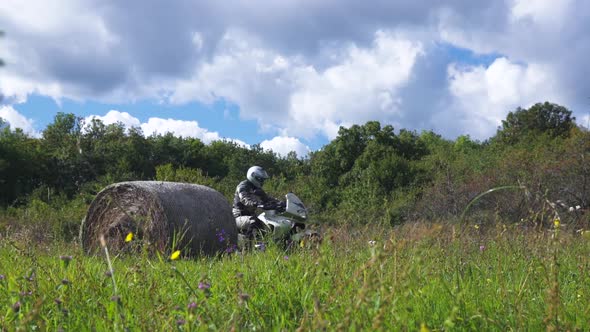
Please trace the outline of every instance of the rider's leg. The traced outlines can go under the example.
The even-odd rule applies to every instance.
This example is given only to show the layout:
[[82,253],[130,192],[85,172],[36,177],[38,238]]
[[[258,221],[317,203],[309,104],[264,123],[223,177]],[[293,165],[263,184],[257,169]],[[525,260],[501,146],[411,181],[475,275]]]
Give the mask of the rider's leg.
[[254,231],[256,231],[263,234],[267,232],[268,230],[268,228],[260,219],[253,217],[253,219],[251,222],[251,229]]
[[239,216],[235,218],[237,227],[240,233],[244,234],[248,234],[250,232],[251,228],[252,220],[253,216]]
[[239,232],[245,235],[250,238],[254,236],[254,235],[263,234],[268,230],[265,224],[260,220],[254,216],[240,216],[235,218],[236,222]]

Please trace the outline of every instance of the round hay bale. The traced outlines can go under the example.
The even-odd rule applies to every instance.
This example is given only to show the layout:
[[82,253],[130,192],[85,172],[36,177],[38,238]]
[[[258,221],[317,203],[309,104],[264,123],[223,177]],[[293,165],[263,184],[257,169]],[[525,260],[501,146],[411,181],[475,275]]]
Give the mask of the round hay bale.
[[[81,244],[86,253],[95,253],[101,249],[100,237],[103,237],[110,251],[115,253],[128,250],[147,249],[148,252],[168,252],[172,250],[181,250],[184,255],[214,254],[234,247],[237,243],[237,229],[229,203],[222,194],[208,187],[194,184],[154,181],[134,181],[113,184],[103,189],[92,202],[82,223],[80,233]],[[126,243],[124,239],[131,231],[134,235],[133,241]]]

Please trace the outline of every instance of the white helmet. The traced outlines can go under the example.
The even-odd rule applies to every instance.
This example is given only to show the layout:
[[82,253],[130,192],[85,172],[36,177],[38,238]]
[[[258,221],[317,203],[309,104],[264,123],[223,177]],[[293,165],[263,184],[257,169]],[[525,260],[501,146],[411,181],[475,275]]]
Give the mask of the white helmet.
[[253,166],[248,169],[247,174],[247,179],[251,182],[257,187],[260,188],[262,187],[265,180],[269,178],[268,174],[267,173],[262,167],[258,166]]

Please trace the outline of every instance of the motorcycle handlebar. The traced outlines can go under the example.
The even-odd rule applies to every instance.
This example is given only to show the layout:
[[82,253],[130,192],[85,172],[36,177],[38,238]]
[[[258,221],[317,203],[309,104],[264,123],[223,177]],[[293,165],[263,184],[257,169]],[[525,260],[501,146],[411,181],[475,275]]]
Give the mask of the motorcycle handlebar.
[[286,208],[286,203],[282,202],[277,202],[279,203],[261,204],[260,204],[256,207],[266,210],[275,210],[284,211]]

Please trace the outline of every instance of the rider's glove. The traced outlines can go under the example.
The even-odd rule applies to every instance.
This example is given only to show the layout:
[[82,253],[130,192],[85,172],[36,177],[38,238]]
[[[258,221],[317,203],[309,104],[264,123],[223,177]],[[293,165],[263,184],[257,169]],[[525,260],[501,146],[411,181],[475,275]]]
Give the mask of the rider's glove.
[[286,210],[286,203],[282,201],[280,202],[278,202],[277,207],[277,211],[280,212],[285,212]]
[[263,203],[261,207],[262,207],[263,210],[275,210],[277,208],[275,203],[273,202],[265,202],[267,203]]
[[268,201],[270,202],[267,202],[262,205],[262,209],[267,210],[275,210],[278,212],[284,212],[286,207],[286,205],[284,202],[278,201],[279,202],[272,201]]

